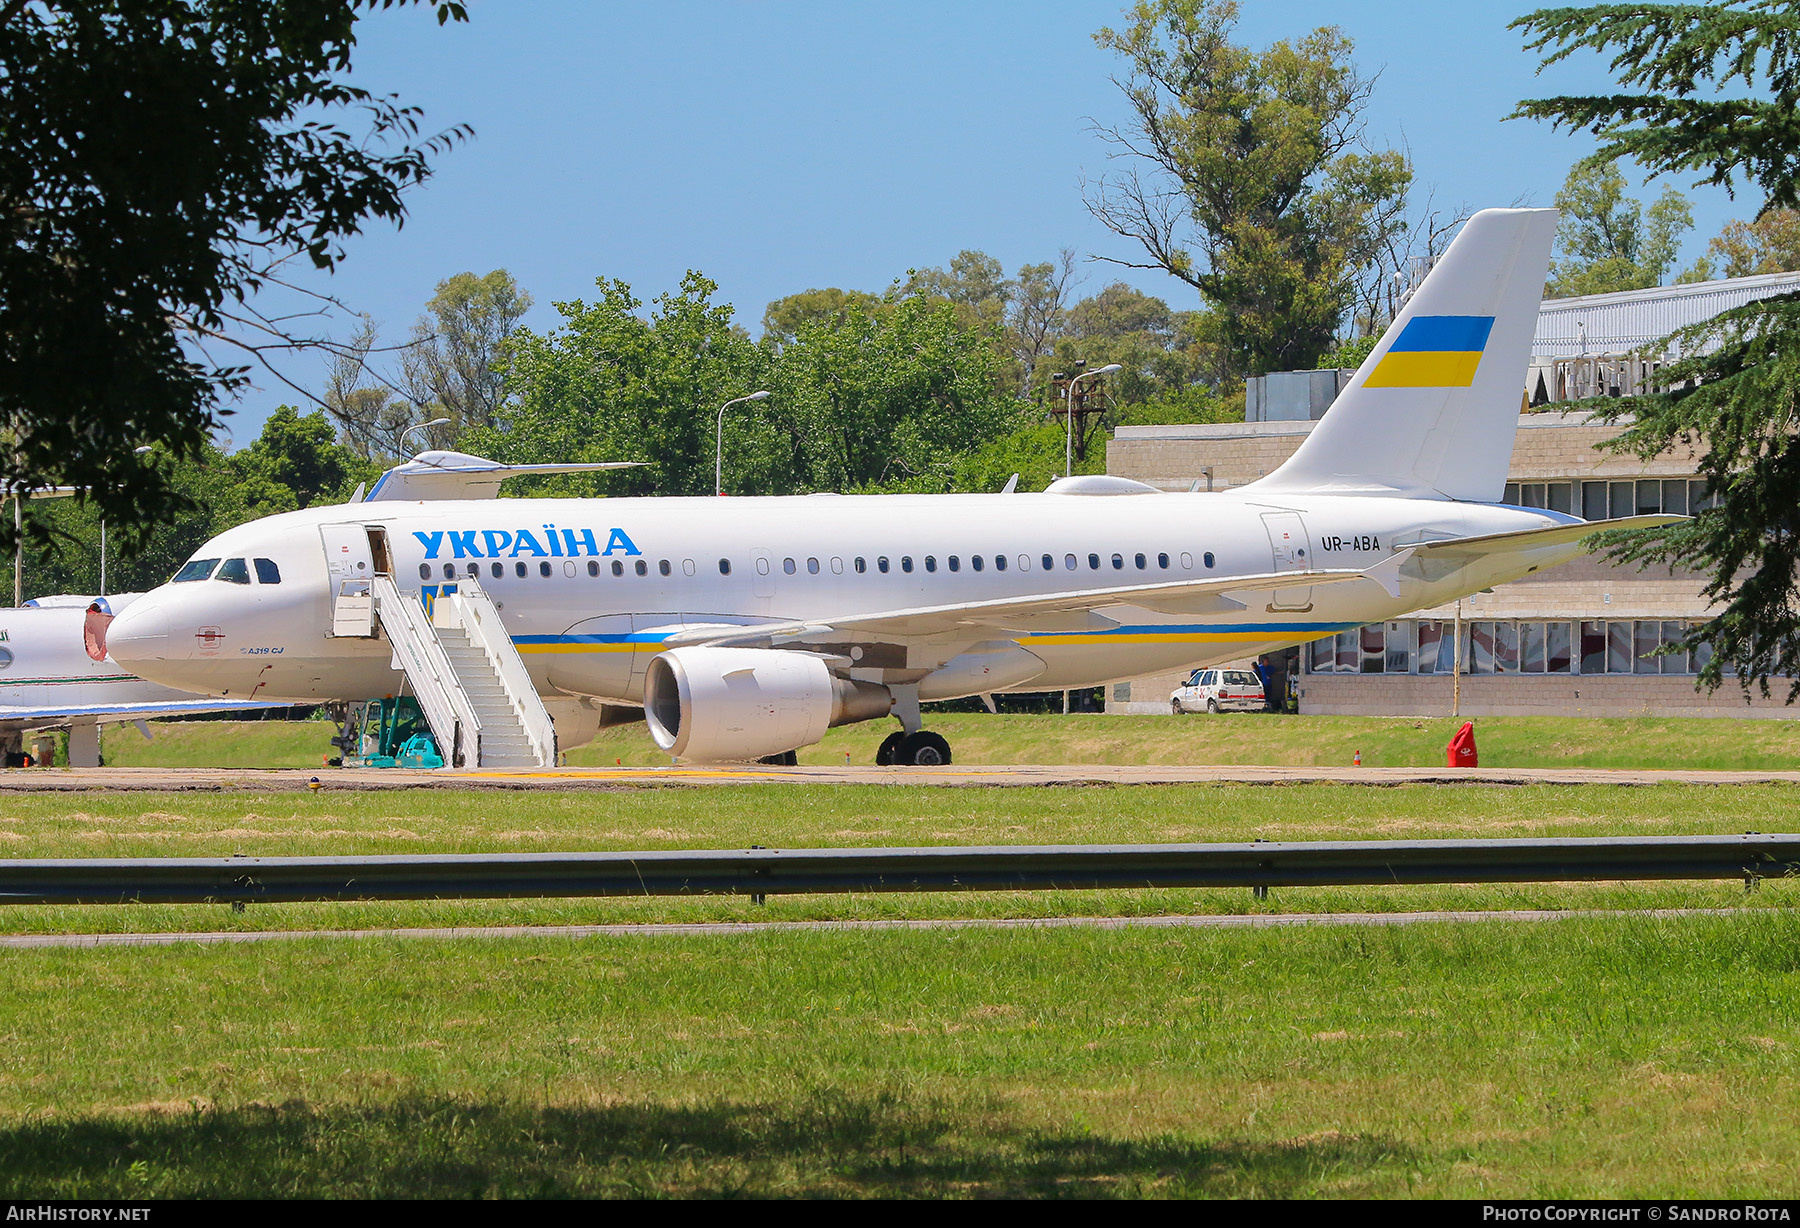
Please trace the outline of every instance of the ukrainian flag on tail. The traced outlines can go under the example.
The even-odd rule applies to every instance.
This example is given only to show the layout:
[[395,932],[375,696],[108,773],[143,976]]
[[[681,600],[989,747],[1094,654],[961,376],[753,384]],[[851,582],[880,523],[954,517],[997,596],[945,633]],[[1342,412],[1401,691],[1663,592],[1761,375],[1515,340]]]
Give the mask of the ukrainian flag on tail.
[[1409,321],[1363,383],[1365,387],[1470,387],[1495,319],[1491,316],[1444,316],[1416,316]]

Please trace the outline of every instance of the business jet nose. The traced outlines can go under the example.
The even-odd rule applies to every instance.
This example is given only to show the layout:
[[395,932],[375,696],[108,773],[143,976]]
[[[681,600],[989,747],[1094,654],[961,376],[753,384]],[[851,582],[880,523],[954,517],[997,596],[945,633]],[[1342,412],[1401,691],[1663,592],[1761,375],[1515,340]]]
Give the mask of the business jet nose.
[[145,676],[142,665],[167,659],[171,621],[166,610],[158,601],[145,597],[136,600],[106,626],[104,634],[104,650],[115,662],[134,673]]

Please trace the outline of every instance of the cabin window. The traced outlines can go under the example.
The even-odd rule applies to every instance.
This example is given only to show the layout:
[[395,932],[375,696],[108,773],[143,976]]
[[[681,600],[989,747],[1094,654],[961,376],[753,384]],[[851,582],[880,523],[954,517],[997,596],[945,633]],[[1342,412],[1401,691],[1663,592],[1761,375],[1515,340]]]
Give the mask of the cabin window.
[[[480,565],[476,562],[469,562],[467,565],[467,575],[471,580],[478,579],[480,572]],[[259,576],[261,560],[259,560]]]
[[614,577],[622,577],[624,573],[624,569],[622,561],[618,560],[614,560],[611,565],[611,570]]
[[1147,567],[1147,562],[1146,555],[1142,553],[1137,553],[1134,557],[1135,566],[1137,570],[1145,570]]
[[208,559],[193,559],[182,566],[172,579],[170,583],[183,583],[204,580],[210,577],[220,561],[216,558]]
[[443,578],[447,580],[451,580],[455,579],[456,573],[455,566],[452,562],[443,564]]
[[589,560],[587,564],[587,570],[590,577],[598,577],[601,573],[600,563],[596,560]]
[[831,571],[835,575],[839,575],[843,574],[843,560],[839,557],[834,556],[830,562]]
[[1170,557],[1165,551],[1157,555],[1159,569],[1166,570],[1170,567]]
[[1215,565],[1215,558],[1213,552],[1205,552],[1203,556],[1203,562],[1206,569],[1213,569]]
[[770,571],[769,560],[765,557],[758,557],[755,561],[755,570],[760,575],[768,575]]
[[1124,560],[1122,554],[1114,553],[1111,557],[1111,564],[1114,570],[1122,570],[1124,567]]
[[682,565],[684,575],[691,577],[696,574],[696,565],[693,559],[684,559]]
[[1088,558],[1088,565],[1091,570],[1098,570],[1101,566],[1101,561],[1100,556],[1096,553],[1089,553]]
[[253,563],[257,579],[261,584],[280,584],[280,573],[277,565],[273,560],[265,558],[256,558]]
[[527,564],[522,560],[515,562],[515,573],[517,577],[523,578],[527,576],[528,572]]
[[795,560],[792,557],[783,559],[783,569],[785,574],[792,575],[796,574],[797,568]]
[[929,573],[934,573],[937,569],[937,561],[935,556],[931,555],[926,555],[924,561],[925,570]]
[[422,580],[428,580],[431,576],[431,569],[429,563],[421,563],[419,566],[419,575]]
[[996,555],[994,559],[994,566],[997,571],[1005,571],[1008,565],[1006,556],[1002,555]]
[[14,657],[12,652],[4,647],[0,647],[0,670],[6,669],[13,663]]
[[954,572],[959,571],[961,566],[959,557],[953,555],[948,557],[947,563],[949,571]]
[[491,565],[491,574],[493,578],[498,579],[502,577],[504,573],[503,563],[495,562]]
[[814,575],[819,574],[820,568],[819,560],[815,557],[809,557],[807,560],[807,570],[809,574]]
[[249,569],[245,560],[241,558],[225,560],[214,577],[219,580],[231,583],[248,585],[250,581]]
[[718,561],[718,567],[720,575],[729,576],[731,573],[731,564],[728,558],[720,558]]
[[658,571],[661,576],[666,577],[671,575],[672,570],[670,560],[663,559],[658,561]]
[[634,570],[638,576],[643,577],[648,575],[648,565],[647,560],[639,559],[635,561]]
[[911,573],[914,568],[913,559],[909,556],[902,556],[901,561],[901,568],[904,573]]
[[859,556],[854,558],[853,563],[853,567],[856,574],[866,574],[866,561],[863,557]]
[[541,576],[547,578],[552,575],[552,565],[547,561],[543,561],[539,563],[539,572]]
[[1078,565],[1077,557],[1073,553],[1065,554],[1064,562],[1066,570],[1075,570]]
[[877,560],[877,569],[882,574],[888,574],[890,565],[887,556],[879,556]]
[[575,563],[571,560],[565,560],[563,564],[563,570],[565,577],[573,578],[577,574]]

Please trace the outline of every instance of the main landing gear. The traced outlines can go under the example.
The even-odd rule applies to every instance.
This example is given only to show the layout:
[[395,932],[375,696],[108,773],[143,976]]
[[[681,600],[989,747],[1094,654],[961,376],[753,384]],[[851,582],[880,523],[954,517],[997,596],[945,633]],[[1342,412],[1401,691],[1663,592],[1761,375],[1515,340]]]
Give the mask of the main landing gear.
[[876,755],[876,765],[881,766],[946,766],[952,763],[951,749],[944,737],[929,731],[920,730],[910,733],[900,731],[890,734],[881,744]]

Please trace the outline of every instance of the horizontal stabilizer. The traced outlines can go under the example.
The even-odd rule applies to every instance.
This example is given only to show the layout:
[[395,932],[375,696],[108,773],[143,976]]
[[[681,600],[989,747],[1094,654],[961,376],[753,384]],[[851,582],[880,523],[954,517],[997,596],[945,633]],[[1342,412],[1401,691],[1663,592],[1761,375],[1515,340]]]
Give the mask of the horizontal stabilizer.
[[1650,528],[1680,522],[1688,517],[1658,514],[1627,517],[1602,521],[1587,521],[1576,524],[1418,543],[1412,550],[1425,555],[1507,553],[1575,543],[1601,532]]
[[529,464],[506,464],[467,454],[445,451],[428,451],[385,472],[361,502],[496,499],[502,482],[511,477],[600,471],[641,466],[647,462],[580,462]]

